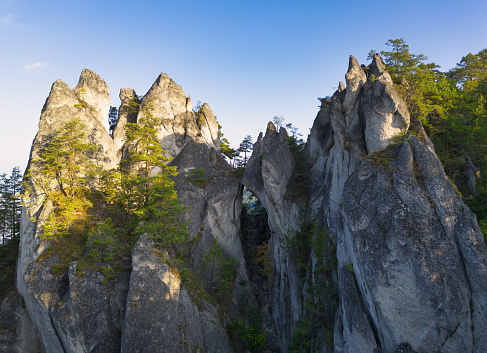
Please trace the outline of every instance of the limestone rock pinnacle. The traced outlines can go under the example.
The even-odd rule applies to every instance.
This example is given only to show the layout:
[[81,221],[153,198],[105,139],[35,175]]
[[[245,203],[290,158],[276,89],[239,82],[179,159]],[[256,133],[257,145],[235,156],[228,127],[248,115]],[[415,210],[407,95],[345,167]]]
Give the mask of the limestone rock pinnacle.
[[96,73],[87,69],[83,69],[76,87],[74,90],[79,98],[80,99],[90,105],[98,113],[97,117],[102,124],[106,129],[107,133],[109,130],[108,114],[110,107],[110,101],[109,88],[105,81]]

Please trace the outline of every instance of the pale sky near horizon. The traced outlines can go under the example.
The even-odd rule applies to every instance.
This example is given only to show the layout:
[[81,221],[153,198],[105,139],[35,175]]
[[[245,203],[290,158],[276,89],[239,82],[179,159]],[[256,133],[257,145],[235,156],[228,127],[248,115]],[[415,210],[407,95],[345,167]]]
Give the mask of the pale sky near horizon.
[[74,89],[83,67],[97,72],[111,88],[112,105],[119,106],[118,92],[122,88],[131,87],[140,95],[145,94],[160,73],[165,72],[196,102],[208,102],[223,127],[223,132],[235,148],[247,134],[255,140],[274,116],[284,116],[286,122],[292,122],[306,138],[318,110],[318,98],[332,94],[346,73],[349,55],[353,55],[363,64],[370,50],[388,50],[384,43],[389,39],[404,38],[413,54],[424,54],[444,71],[454,67],[466,55],[487,48],[487,0],[381,1],[287,1],[283,0],[211,1],[111,1],[89,0],[76,2],[52,0],[46,1],[0,0],[0,173],[10,173],[15,165],[25,170],[31,144],[37,131],[40,112],[53,82],[59,78]]

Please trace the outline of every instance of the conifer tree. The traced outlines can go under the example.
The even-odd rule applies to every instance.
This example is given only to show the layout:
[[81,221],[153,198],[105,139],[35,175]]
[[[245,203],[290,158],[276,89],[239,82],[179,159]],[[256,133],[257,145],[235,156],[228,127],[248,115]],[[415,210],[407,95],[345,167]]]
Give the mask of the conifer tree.
[[238,152],[244,154],[243,158],[240,162],[241,166],[245,166],[247,164],[248,158],[247,154],[251,152],[253,148],[252,139],[251,135],[247,135],[241,143],[238,149]]
[[154,104],[150,101],[143,105],[137,123],[127,123],[126,128],[127,143],[129,147],[129,155],[123,162],[121,166],[121,183],[122,191],[120,201],[124,208],[129,229],[137,234],[147,232],[161,244],[165,246],[187,240],[188,234],[185,225],[178,220],[178,214],[184,209],[179,203],[172,179],[177,174],[176,167],[166,165],[170,160],[161,146],[157,136],[157,127],[162,123],[161,119],[156,117],[152,113]]
[[84,124],[78,119],[74,119],[63,126],[55,135],[45,148],[39,151],[38,157],[31,160],[31,167],[26,174],[24,185],[25,191],[24,196],[31,195],[33,191],[32,186],[34,186],[37,197],[40,197],[43,203],[51,202],[54,207],[54,211],[44,225],[44,231],[42,237],[46,239],[54,239],[71,234],[72,227],[85,221],[89,216],[87,212],[93,205],[89,199],[90,183],[97,171],[97,167],[92,159],[97,148],[94,144],[85,142]]
[[385,44],[391,47],[392,51],[382,51],[380,52],[391,76],[396,83],[400,83],[402,78],[408,74],[413,73],[418,65],[428,58],[422,54],[417,55],[409,53],[409,45],[406,44],[403,38],[399,39],[390,39]]

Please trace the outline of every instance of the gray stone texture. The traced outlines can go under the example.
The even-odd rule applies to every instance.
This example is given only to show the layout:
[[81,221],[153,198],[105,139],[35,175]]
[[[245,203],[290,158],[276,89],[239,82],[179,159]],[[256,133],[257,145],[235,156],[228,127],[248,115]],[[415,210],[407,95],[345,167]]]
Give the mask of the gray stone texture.
[[229,352],[228,340],[225,331],[219,322],[218,313],[213,306],[206,304],[204,309],[199,309],[191,300],[187,291],[181,284],[178,273],[169,267],[166,259],[167,255],[157,251],[148,239],[147,235],[143,235],[135,245],[132,251],[132,269],[122,336],[122,353],[203,351],[214,352]]
[[[410,117],[405,104],[395,90],[381,58],[377,54],[368,68],[362,67],[354,57],[350,58],[345,80],[332,97],[323,100],[307,141],[305,151],[309,162],[307,195],[298,198],[293,192],[293,176],[297,162],[289,149],[287,132],[269,123],[266,132],[258,137],[240,183],[221,156],[217,122],[207,103],[200,112],[193,112],[191,100],[167,74],[161,74],[141,101],[141,105],[152,104],[154,116],[163,118],[158,135],[179,173],[175,179],[179,199],[187,209],[181,216],[194,240],[192,266],[199,269],[206,253],[216,239],[225,254],[234,258],[237,264],[237,277],[231,300],[233,310],[241,294],[251,290],[241,240],[242,184],[258,197],[266,209],[270,231],[269,248],[273,272],[268,281],[268,303],[272,318],[269,330],[276,333],[278,350],[288,353],[299,320],[307,317],[308,281],[303,280],[302,272],[283,248],[285,235],[299,226],[299,210],[308,204],[308,216],[329,230],[336,249],[337,269],[327,280],[334,285],[340,298],[334,326],[334,351],[342,353],[392,353],[407,352],[482,353],[487,351],[487,251],[474,214],[464,204],[449,181],[420,122]],[[190,349],[211,352],[230,352],[229,342],[215,306],[207,303],[198,309],[167,259],[167,254],[156,251],[147,237],[141,237],[132,250],[132,273],[120,273],[113,287],[103,285],[104,275],[87,269],[81,277],[76,262],[71,263],[68,272],[56,278],[51,272],[50,263],[38,259],[49,245],[38,238],[42,225],[52,211],[52,205],[43,202],[41,194],[34,189],[23,209],[17,287],[24,304],[18,299],[6,299],[0,312],[0,324],[13,317],[10,331],[0,327],[1,349],[7,352],[178,352]],[[99,163],[104,168],[115,168],[130,147],[124,141],[123,127],[140,119],[143,110],[129,111],[129,98],[136,93],[130,89],[121,90],[120,120],[111,138],[107,129],[108,88],[98,75],[84,69],[77,87],[73,90],[60,80],[54,83],[41,115],[38,132],[31,149],[31,159],[36,157],[49,138],[67,122],[79,116],[86,125],[87,140],[100,146]],[[305,275],[313,280],[317,262],[312,248],[309,262],[312,268]],[[315,348],[315,352],[330,352],[321,336]],[[203,181],[192,181],[192,174],[199,169],[204,171]]]

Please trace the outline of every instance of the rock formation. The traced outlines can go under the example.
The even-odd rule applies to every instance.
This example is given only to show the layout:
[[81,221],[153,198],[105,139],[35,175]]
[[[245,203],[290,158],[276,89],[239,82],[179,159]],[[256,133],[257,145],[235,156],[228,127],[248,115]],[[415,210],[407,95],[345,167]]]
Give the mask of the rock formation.
[[[163,351],[179,351],[185,347],[209,351],[229,351],[228,339],[219,319],[214,304],[204,302],[204,309],[197,308],[181,285],[180,281],[151,249],[150,241],[141,239],[134,247],[131,259],[124,260],[132,272],[121,271],[111,285],[107,285],[106,276],[99,272],[84,268],[80,274],[77,261],[70,263],[68,272],[61,275],[54,275],[52,269],[60,260],[55,256],[45,261],[36,261],[48,250],[49,242],[40,238],[43,224],[52,211],[52,206],[33,185],[23,213],[17,287],[25,303],[26,313],[22,311],[26,323],[15,328],[21,337],[9,339],[20,353],[28,343],[35,348],[30,351],[65,352],[132,352],[154,346]],[[246,280],[245,264],[238,234],[240,226],[241,196],[240,186],[234,178],[226,176],[232,171],[219,154],[218,126],[209,106],[205,104],[199,117],[191,110],[190,99],[185,97],[183,89],[162,73],[142,100],[142,104],[150,101],[154,110],[164,121],[159,133],[162,145],[166,148],[180,172],[176,179],[180,200],[188,209],[184,216],[191,234],[195,238],[194,251],[204,255],[217,238],[224,252],[238,259],[237,280]],[[106,116],[110,105],[107,86],[96,73],[83,69],[78,86],[73,90],[60,80],[54,83],[41,115],[39,130],[31,149],[31,160],[35,158],[56,132],[69,121],[79,118],[85,126],[86,140],[100,147],[96,162],[105,169],[116,167],[124,154],[125,143],[124,124],[137,122],[141,110],[134,109],[131,101],[138,98],[132,89],[122,89],[120,95],[122,101],[119,121],[111,138],[109,134]],[[189,181],[188,175],[197,168],[204,168],[208,182],[200,188]],[[152,325],[161,312],[171,313],[171,320],[163,320],[151,330],[141,329],[147,325]],[[28,339],[25,327],[31,319],[36,339]]]
[[[390,77],[381,67],[380,57],[376,56],[369,71],[376,74],[366,79],[366,74],[354,57],[350,58],[346,89],[341,88],[329,99],[324,99],[308,139],[307,148],[312,166],[309,170],[309,203],[318,223],[329,229],[336,242],[338,262],[338,291],[341,299],[334,327],[334,351],[339,352],[371,352],[379,348],[384,352],[393,352],[406,344],[419,352],[481,352],[486,350],[486,341],[482,334],[487,321],[484,303],[487,292],[485,244],[474,215],[463,203],[446,177],[432,145],[418,121],[411,123],[406,107],[394,90]],[[288,176],[289,156],[281,152],[276,165],[282,165],[282,174],[264,167],[265,155],[273,152],[273,147],[264,145],[276,132],[268,128],[266,136],[258,141],[242,182],[260,198],[269,213],[276,273],[273,283],[275,324],[283,347],[288,343],[292,330],[289,322],[297,322],[295,315],[305,314],[301,297],[306,297],[291,269],[279,270],[290,262],[288,254],[282,254],[283,231],[288,227],[296,227],[296,210],[300,201],[287,198],[276,204],[273,200],[286,192],[286,182],[276,182],[274,175]],[[256,152],[263,156],[261,170],[255,171]],[[275,208],[286,214],[283,218]]]
[[[53,209],[33,187],[23,210],[17,284],[19,295],[5,299],[0,312],[0,323],[10,322],[9,331],[0,326],[0,352],[230,352],[240,348],[232,341],[230,316],[241,310],[257,309],[261,332],[267,339],[267,352],[303,351],[352,353],[445,352],[487,352],[487,250],[474,214],[465,205],[446,176],[432,144],[418,120],[410,117],[404,102],[397,93],[379,55],[366,70],[351,56],[344,83],[331,98],[323,100],[303,151],[285,129],[268,124],[266,132],[260,135],[240,180],[221,156],[217,122],[207,103],[193,113],[190,99],[165,73],[160,75],[140,103],[153,105],[153,114],[163,119],[157,135],[179,173],[175,178],[179,201],[187,208],[182,217],[193,239],[191,265],[193,269],[204,267],[206,255],[216,245],[235,261],[236,273],[228,304],[196,299],[183,283],[168,254],[156,249],[150,238],[144,235],[133,245],[131,257],[123,260],[130,272],[121,270],[108,286],[104,274],[92,269],[79,270],[79,263],[73,260],[64,274],[53,274],[52,267],[60,260],[54,256],[42,261],[41,255],[48,251],[49,243],[40,239],[41,227]],[[121,89],[119,119],[112,138],[108,133],[108,87],[96,73],[84,69],[74,91],[58,79],[53,85],[41,115],[38,133],[31,149],[31,161],[65,123],[79,117],[85,124],[86,138],[100,147],[97,160],[104,169],[116,167],[131,148],[125,142],[124,125],[138,122],[142,110],[133,109],[132,100],[139,99],[132,89]],[[241,228],[242,190],[244,186],[261,201],[267,213],[256,222],[244,211],[245,225],[258,224],[266,234],[264,238]],[[259,245],[266,245],[269,269],[259,274],[259,262],[252,257]],[[211,275],[202,271],[203,288],[211,292]],[[191,179],[196,170],[202,178],[197,183]],[[262,226],[262,219],[268,219],[268,228]]]

